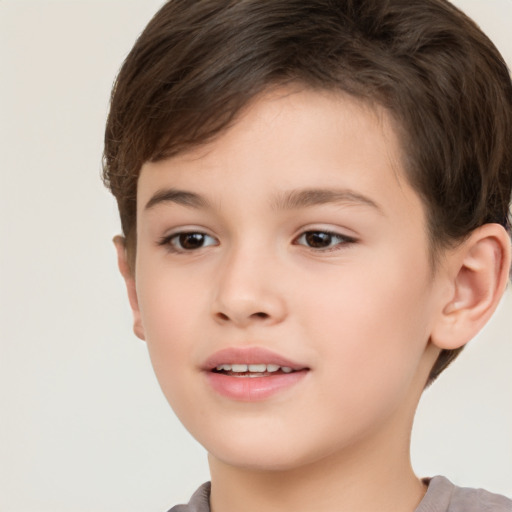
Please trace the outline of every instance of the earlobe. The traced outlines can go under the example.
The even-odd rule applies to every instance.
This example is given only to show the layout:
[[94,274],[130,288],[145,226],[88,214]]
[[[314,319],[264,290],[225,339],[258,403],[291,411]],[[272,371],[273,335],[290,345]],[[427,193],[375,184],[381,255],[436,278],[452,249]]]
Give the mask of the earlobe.
[[117,253],[117,257],[119,270],[125,282],[130,305],[132,311],[134,324],[133,325],[133,329],[136,336],[142,340],[145,340],[144,330],[142,324],[135,282],[135,278],[128,262],[126,248],[125,238],[119,235],[113,238],[113,240]]
[[499,224],[485,224],[474,231],[468,239],[449,255],[447,265],[451,282],[449,299],[442,305],[442,310],[431,336],[432,343],[442,349],[452,350],[463,346],[475,336],[490,318],[497,306],[505,290],[510,271],[511,257],[510,239],[505,229]]

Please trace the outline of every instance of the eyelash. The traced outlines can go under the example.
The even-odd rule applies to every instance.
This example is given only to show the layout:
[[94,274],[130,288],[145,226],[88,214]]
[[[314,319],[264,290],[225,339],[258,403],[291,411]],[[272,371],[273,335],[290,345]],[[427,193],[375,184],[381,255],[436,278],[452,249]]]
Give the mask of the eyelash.
[[[338,250],[343,247],[353,244],[357,242],[356,238],[351,237],[327,230],[318,229],[314,230],[306,230],[293,240],[294,245],[302,245],[316,252],[329,252]],[[220,245],[212,236],[200,231],[183,231],[162,237],[158,243],[159,246],[165,246],[171,252],[181,254],[197,251],[206,247]],[[183,237],[192,235],[199,235],[204,238],[210,238],[216,242],[193,248],[184,248],[182,244],[183,240],[179,240]],[[330,241],[337,240],[336,244],[325,247],[313,247],[305,243],[299,243],[302,238],[305,242],[307,236],[328,236]],[[176,247],[173,240],[178,241],[182,247]]]
[[189,252],[194,252],[205,247],[213,246],[214,245],[218,245],[218,242],[205,245],[201,245],[201,247],[192,248],[187,249],[183,247],[178,248],[173,244],[173,240],[180,241],[181,244],[180,238],[193,235],[199,235],[205,238],[207,237],[213,240],[216,240],[212,236],[200,231],[184,231],[182,232],[174,233],[170,235],[162,237],[158,243],[159,246],[165,246],[170,252],[175,253],[181,254]]
[[[299,236],[295,238],[294,243],[298,245],[304,245],[309,248],[317,252],[329,252],[339,250],[342,248],[357,242],[355,238],[351,237],[327,230],[317,229],[313,229],[302,232]],[[333,245],[329,245],[328,247],[316,248],[310,245],[302,244],[298,244],[298,241],[312,235],[327,235],[332,243],[333,239],[338,241]]]

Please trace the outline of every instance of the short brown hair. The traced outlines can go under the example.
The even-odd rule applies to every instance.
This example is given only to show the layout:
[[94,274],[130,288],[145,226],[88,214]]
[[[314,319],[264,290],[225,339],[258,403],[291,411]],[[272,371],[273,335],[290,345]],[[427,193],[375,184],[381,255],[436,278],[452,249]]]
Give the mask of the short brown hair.
[[[227,128],[254,97],[274,85],[292,83],[315,89],[340,91],[385,107],[398,123],[405,159],[406,177],[425,203],[432,252],[463,239],[477,227],[486,223],[499,223],[510,231],[509,205],[512,185],[512,84],[506,64],[495,46],[467,16],[444,0],[171,0],[153,17],[124,62],[114,86],[105,137],[104,181],[116,197],[129,253],[135,258],[137,181],[141,167],[146,161],[157,161],[207,142]],[[428,379],[433,380],[460,352],[443,350]]]

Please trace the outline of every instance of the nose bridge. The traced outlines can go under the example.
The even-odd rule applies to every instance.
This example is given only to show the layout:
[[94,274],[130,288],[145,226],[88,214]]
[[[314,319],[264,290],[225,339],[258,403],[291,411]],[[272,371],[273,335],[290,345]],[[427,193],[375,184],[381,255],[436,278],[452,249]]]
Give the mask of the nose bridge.
[[278,283],[275,278],[279,262],[276,254],[254,242],[241,245],[236,245],[231,248],[225,259],[217,280],[216,294],[213,304],[213,313],[217,320],[224,322],[230,321],[241,326],[256,322],[276,323],[284,318],[286,311],[284,298],[278,289]]

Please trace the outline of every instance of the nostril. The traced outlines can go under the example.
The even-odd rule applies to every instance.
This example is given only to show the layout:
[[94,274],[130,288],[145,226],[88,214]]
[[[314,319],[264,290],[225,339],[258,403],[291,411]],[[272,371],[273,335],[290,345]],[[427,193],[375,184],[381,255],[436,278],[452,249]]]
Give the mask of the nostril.
[[221,312],[217,313],[218,318],[220,318],[220,319],[225,321],[229,320],[229,317],[225,314]]
[[258,312],[251,315],[251,316],[263,319],[269,318],[269,315],[266,313],[262,312]]

